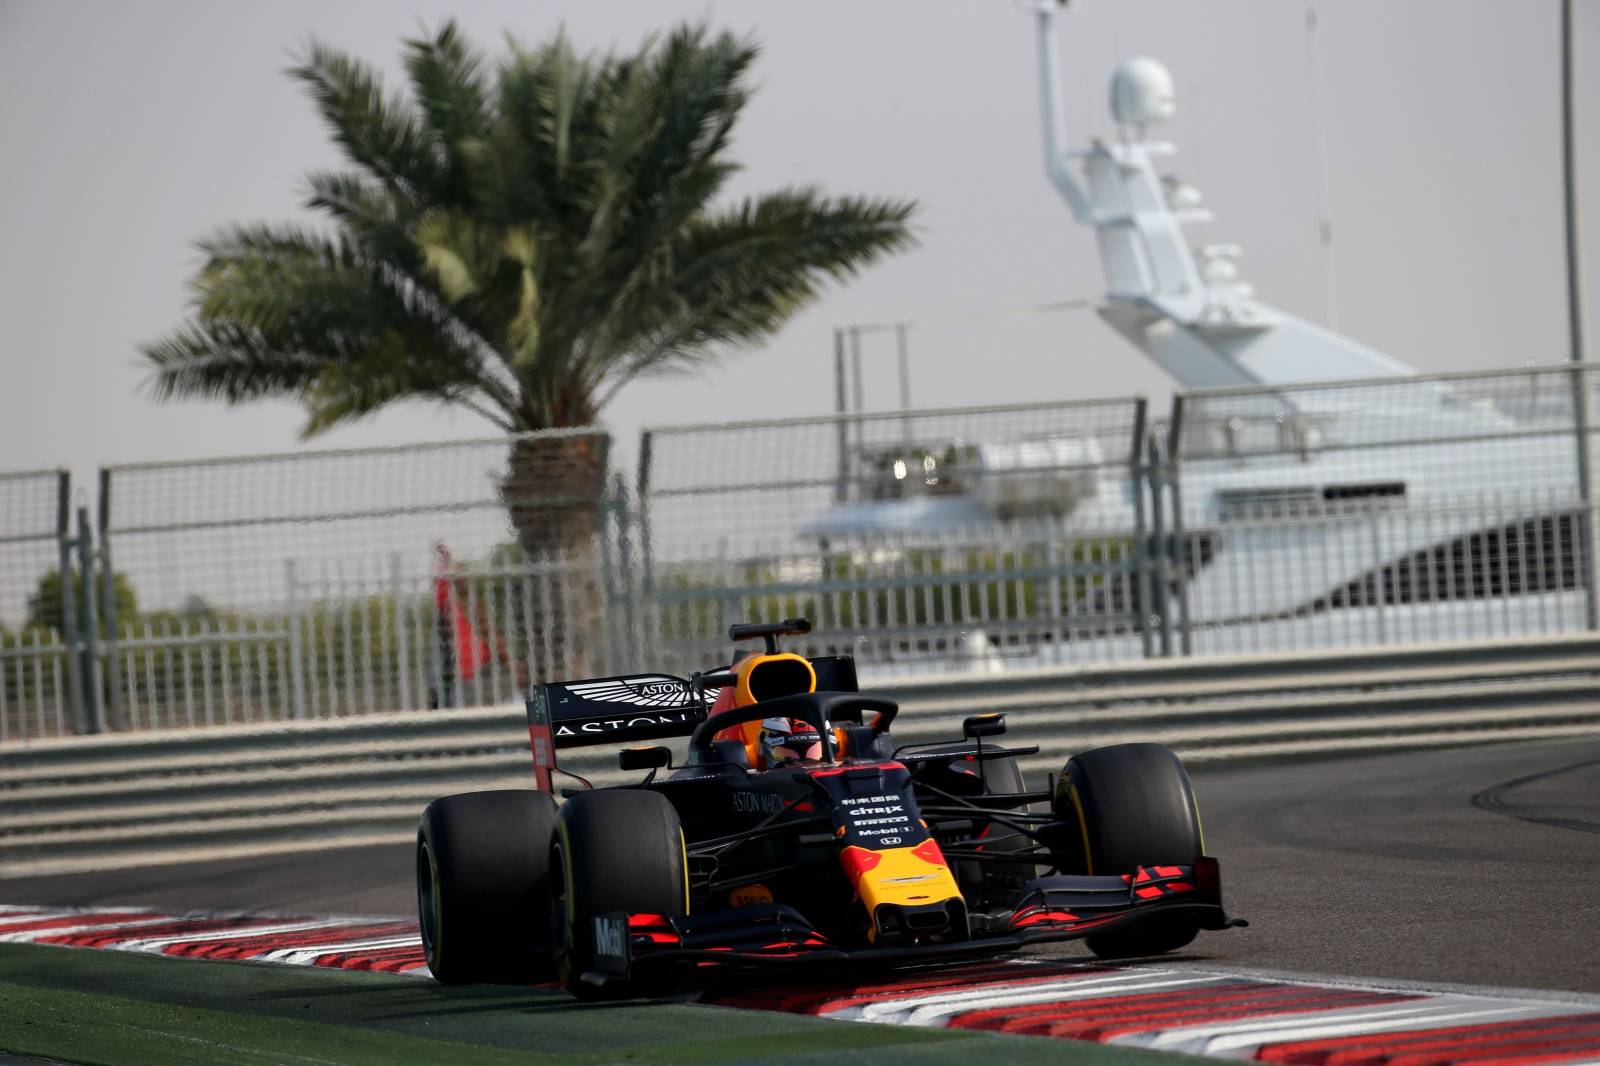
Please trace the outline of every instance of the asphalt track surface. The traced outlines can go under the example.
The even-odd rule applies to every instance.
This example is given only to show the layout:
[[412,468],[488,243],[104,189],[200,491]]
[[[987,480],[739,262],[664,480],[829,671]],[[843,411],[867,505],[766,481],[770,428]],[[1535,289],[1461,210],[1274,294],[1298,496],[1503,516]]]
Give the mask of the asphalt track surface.
[[[1227,907],[1252,922],[1249,929],[1203,935],[1189,950],[1164,960],[1212,967],[1600,994],[1600,777],[1599,737],[1196,772],[1209,852],[1221,858]],[[191,865],[0,881],[0,902],[69,905],[113,904],[310,914],[408,915],[414,912],[412,854],[406,846],[316,852]],[[1077,944],[1043,949],[1064,958],[1086,954]]]

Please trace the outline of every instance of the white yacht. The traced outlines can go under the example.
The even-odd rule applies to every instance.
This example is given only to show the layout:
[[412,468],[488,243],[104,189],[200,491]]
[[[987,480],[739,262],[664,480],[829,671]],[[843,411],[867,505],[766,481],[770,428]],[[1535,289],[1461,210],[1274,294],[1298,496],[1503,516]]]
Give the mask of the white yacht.
[[[1470,381],[1422,377],[1406,362],[1271,306],[1239,274],[1237,244],[1191,243],[1186,228],[1213,221],[1196,188],[1162,171],[1176,147],[1148,135],[1174,112],[1174,85],[1165,67],[1149,57],[1126,61],[1111,78],[1110,105],[1118,136],[1070,149],[1063,126],[1057,28],[1062,0],[1035,0],[1045,171],[1077,222],[1092,229],[1106,287],[1097,312],[1119,335],[1168,373],[1190,397],[1161,445],[1181,456],[1181,499],[1165,502],[1184,539],[1169,581],[1171,604],[1196,631],[1256,626],[1282,637],[1286,627],[1311,626],[1335,611],[1365,619],[1366,639],[1433,639],[1535,628],[1511,617],[1483,624],[1430,609],[1419,623],[1418,605],[1544,598],[1539,610],[1582,613],[1586,524],[1579,519],[1585,467],[1570,426],[1589,401],[1560,373],[1547,374],[1520,409],[1473,392]],[[1136,484],[1124,471],[1098,463],[1100,442],[1065,431],[1041,439],[1003,442],[928,442],[868,458],[863,468],[883,471],[883,487],[840,502],[805,530],[832,540],[1047,517],[1087,530],[1134,529]]]

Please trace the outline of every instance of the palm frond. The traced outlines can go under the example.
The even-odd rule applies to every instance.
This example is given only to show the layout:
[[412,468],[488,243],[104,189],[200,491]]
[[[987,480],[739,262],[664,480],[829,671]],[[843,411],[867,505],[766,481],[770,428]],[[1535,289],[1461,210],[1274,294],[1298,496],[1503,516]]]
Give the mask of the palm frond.
[[227,321],[256,331],[282,347],[329,348],[337,337],[359,338],[363,331],[379,326],[394,309],[394,295],[378,273],[375,262],[363,256],[358,247],[341,235],[330,236],[290,227],[237,226],[227,228],[199,243],[207,259],[193,285],[196,312],[201,321]]
[[792,188],[746,201],[687,226],[666,260],[657,284],[640,287],[631,301],[614,309],[606,321],[611,335],[595,348],[600,357],[584,370],[593,383],[609,378],[614,386],[638,374],[687,369],[725,355],[728,348],[752,344],[772,335],[829,280],[844,281],[887,256],[916,244],[909,224],[916,208],[912,202],[826,197],[813,188]]
[[485,81],[483,58],[463,40],[454,21],[449,19],[430,37],[406,40],[406,66],[415,95],[432,135],[443,151],[447,168],[447,194],[452,201],[464,201],[469,185],[468,161],[464,148],[483,137],[494,122],[489,88]]
[[332,217],[344,233],[358,242],[374,257],[391,260],[413,273],[420,263],[412,233],[418,219],[425,209],[411,197],[364,175],[349,171],[319,171],[308,174],[306,206]]
[[218,399],[231,403],[295,395],[317,377],[322,361],[305,353],[277,349],[249,328],[225,322],[184,324],[164,339],[141,346],[141,351],[153,369],[144,386],[156,400],[183,398]]
[[[292,228],[230,227],[201,243],[208,260],[195,281],[196,322],[144,351],[157,370],[152,386],[158,396],[213,395],[233,402],[270,395],[298,396],[317,414],[307,428],[313,431],[330,424],[336,406],[349,418],[371,409],[350,401],[355,377],[371,377],[372,387],[354,394],[362,397],[416,395],[456,402],[475,395],[503,413],[504,424],[516,424],[522,405],[513,380],[499,365],[499,357],[427,290],[416,287],[388,264],[367,257],[359,245],[342,238]],[[346,397],[337,406],[328,396]]]
[[311,437],[337,425],[362,419],[398,401],[420,399],[463,403],[504,430],[514,428],[511,418],[472,401],[481,384],[465,373],[459,363],[432,359],[417,359],[416,335],[402,326],[369,338],[368,344],[355,357],[326,365],[301,395],[307,411],[307,420],[302,429],[302,437]]
[[[497,125],[487,140],[494,150],[483,162],[475,187],[486,209],[495,210],[503,222],[537,219],[548,225],[579,222],[575,192],[584,175],[582,166],[574,166],[574,144],[583,138],[575,130],[588,110],[596,74],[596,62],[578,55],[563,31],[547,44],[531,52],[512,42],[511,54],[498,70]],[[483,195],[498,185],[501,196]]]
[[414,243],[420,249],[427,273],[437,280],[445,297],[453,303],[459,303],[489,288],[502,262],[504,240],[502,232],[460,209],[436,208],[422,217],[415,227]]
[[410,104],[398,95],[385,94],[380,77],[368,65],[313,39],[305,48],[300,61],[287,72],[306,85],[332,135],[350,160],[388,184],[398,186],[415,195],[431,196],[438,188],[448,168],[440,145]]
[[517,361],[528,390],[540,395],[555,389],[554,380],[591,362],[594,336],[614,307],[630,304],[633,288],[661,285],[663,257],[680,230],[705,211],[737,166],[725,157],[729,134],[749,95],[742,82],[758,51],[753,43],[724,33],[713,38],[702,25],[679,28],[657,47],[646,46],[639,55],[599,63],[585,93],[569,111],[564,136],[594,163],[563,184],[554,218],[540,220],[549,248],[538,281],[547,313],[539,335],[539,353]]

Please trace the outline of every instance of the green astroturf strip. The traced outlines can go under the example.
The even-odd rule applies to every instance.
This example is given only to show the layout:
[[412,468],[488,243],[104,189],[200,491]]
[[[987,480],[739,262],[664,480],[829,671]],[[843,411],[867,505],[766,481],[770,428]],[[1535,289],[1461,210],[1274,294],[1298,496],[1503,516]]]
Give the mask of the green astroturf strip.
[[446,988],[425,980],[312,968],[176,959],[28,945],[0,945],[0,1051],[73,1063],[130,1066],[178,1064],[492,1064],[707,1063],[716,1062],[916,1064],[920,1066],[970,1066],[975,1056],[1006,1063],[1071,1062],[1099,1066],[1171,1066],[1183,1056],[1073,1042],[841,1022],[808,1017],[680,1004],[581,1004],[563,994],[505,987]]

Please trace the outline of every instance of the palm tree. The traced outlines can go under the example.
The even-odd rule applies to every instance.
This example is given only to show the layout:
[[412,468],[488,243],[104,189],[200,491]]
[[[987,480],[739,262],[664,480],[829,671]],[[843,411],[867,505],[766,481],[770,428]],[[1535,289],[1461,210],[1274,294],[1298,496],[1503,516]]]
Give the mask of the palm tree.
[[[621,386],[642,375],[692,369],[772,335],[830,279],[842,280],[910,243],[911,201],[828,196],[814,187],[793,187],[731,203],[718,198],[738,166],[729,159],[730,136],[750,93],[746,78],[759,49],[752,41],[687,25],[629,55],[579,55],[564,34],[531,52],[515,44],[493,70],[449,22],[431,37],[404,42],[410,96],[387,93],[370,66],[312,41],[290,72],[310,94],[350,167],[310,174],[308,207],[324,216],[322,226],[246,225],[228,227],[199,243],[206,259],[193,282],[193,319],[144,349],[156,398],[207,397],[238,403],[272,397],[296,397],[307,411],[306,437],[400,401],[423,398],[470,409],[508,433],[590,425]],[[513,446],[500,490],[521,545],[529,553],[584,547],[594,535],[603,458],[593,436],[525,438]]]

